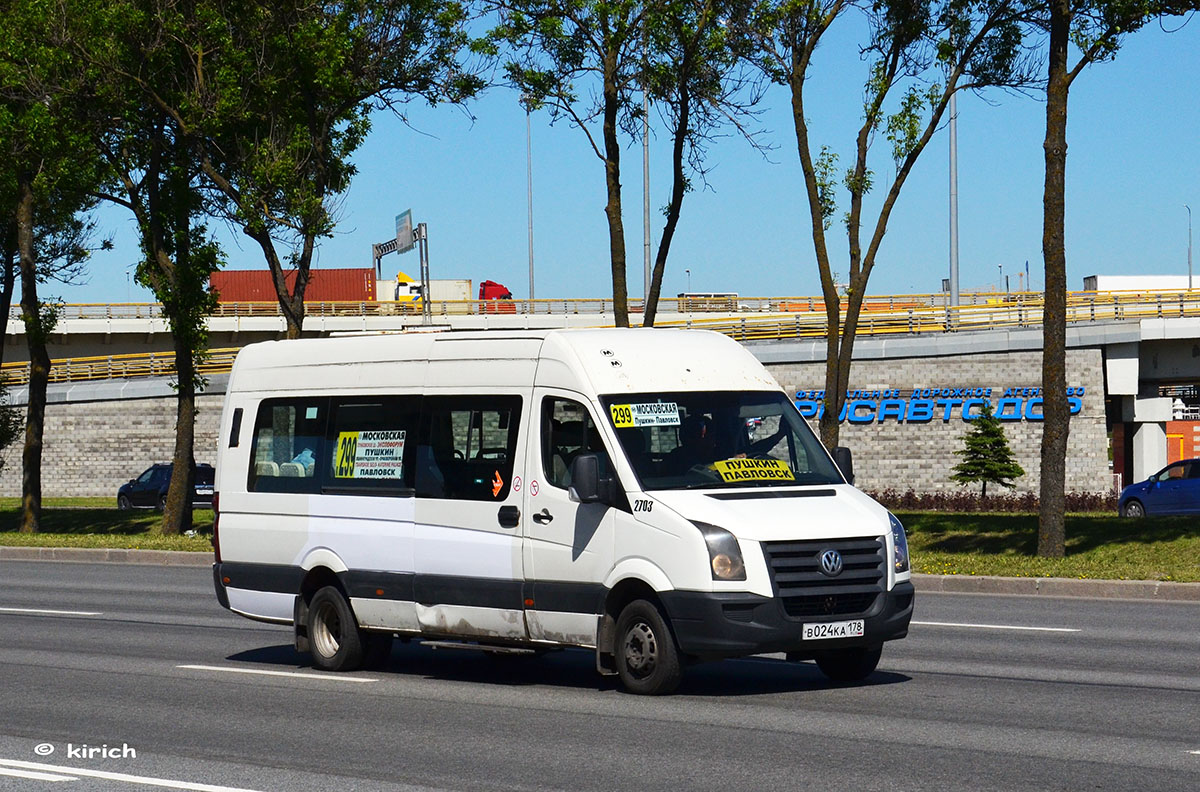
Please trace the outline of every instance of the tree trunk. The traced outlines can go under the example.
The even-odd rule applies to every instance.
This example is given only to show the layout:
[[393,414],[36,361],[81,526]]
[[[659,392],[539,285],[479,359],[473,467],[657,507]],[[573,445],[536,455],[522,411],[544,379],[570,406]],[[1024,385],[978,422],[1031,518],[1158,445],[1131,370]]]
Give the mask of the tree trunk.
[[177,415],[172,474],[162,520],[159,527],[159,533],[167,535],[177,535],[192,527],[192,497],[195,475],[194,445],[195,405],[195,373],[192,350],[178,334],[174,336],[175,363],[177,378]]
[[[679,103],[680,111],[673,139],[672,162],[673,176],[671,197],[661,240],[657,252],[652,275],[650,292],[647,298],[643,320],[643,327],[652,327],[655,320],[667,258],[679,218],[686,189],[683,158],[690,116],[690,98],[686,86],[681,83]],[[687,71],[689,67],[685,64],[683,68]]]
[[616,84],[616,67],[617,53],[611,49],[606,55],[604,82],[603,140],[605,151],[605,167],[607,194],[606,214],[610,233],[610,251],[614,314],[614,322],[617,327],[629,327],[626,272],[626,254],[622,215],[620,173],[620,146],[617,134],[617,117],[619,106],[618,90]]
[[303,297],[309,278],[308,266],[311,261],[311,241],[306,239],[306,249],[309,253],[305,258],[304,265],[298,268],[294,292],[288,287],[285,273],[272,239],[268,231],[260,229],[254,231],[247,227],[244,232],[258,243],[262,250],[270,271],[281,311],[285,319],[287,338],[296,339],[301,337],[305,311]]
[[34,244],[34,231],[32,178],[22,177],[19,184],[19,195],[16,222],[22,288],[21,304],[30,362],[26,431],[23,452],[22,496],[23,508],[21,533],[39,533],[40,525],[42,492],[41,465],[47,388],[51,363],[46,347],[46,337],[53,326],[44,327],[42,312],[37,293],[37,271]]
[[1069,407],[1066,395],[1065,354],[1066,270],[1064,232],[1067,104],[1070,82],[1067,65],[1070,13],[1068,0],[1053,0],[1050,5],[1050,38],[1046,117],[1043,251],[1045,266],[1045,294],[1043,324],[1042,396],[1043,406],[1038,556],[1063,557],[1065,550],[1065,460],[1069,427]]
[[823,410],[819,419],[819,433],[822,441],[829,449],[836,446],[840,429],[838,418],[845,395],[837,393],[837,384],[840,378],[839,364],[840,334],[840,300],[832,275],[825,235],[825,219],[823,215],[815,166],[812,159],[803,101],[803,92],[809,58],[819,39],[821,32],[815,32],[806,49],[794,51],[789,80],[794,127],[797,139],[797,149],[802,168],[810,211],[811,231],[821,284],[827,320],[825,392],[823,402]]

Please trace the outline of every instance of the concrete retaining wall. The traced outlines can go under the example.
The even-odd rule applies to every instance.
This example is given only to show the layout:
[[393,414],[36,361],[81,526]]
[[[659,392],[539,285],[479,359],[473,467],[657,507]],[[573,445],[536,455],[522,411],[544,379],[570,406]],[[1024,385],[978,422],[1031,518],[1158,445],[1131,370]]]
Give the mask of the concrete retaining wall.
[[[85,386],[74,386],[69,399],[48,404],[43,464],[44,496],[115,496],[118,487],[154,462],[170,461],[173,449],[175,401],[165,386],[157,388],[160,396],[87,401]],[[938,417],[926,424],[905,424],[891,420],[858,425],[843,423],[841,443],[854,450],[858,485],[870,489],[896,488],[928,492],[957,488],[948,478],[969,425],[956,416],[946,423]],[[1007,387],[1036,387],[1040,380],[1040,352],[1018,351],[943,357],[916,357],[855,361],[851,378],[851,389],[898,389],[904,394],[914,388],[985,386],[998,393]],[[1100,492],[1111,487],[1104,413],[1103,363],[1100,349],[1068,350],[1068,384],[1085,387],[1082,411],[1071,419],[1066,487],[1071,491]],[[1005,423],[1008,440],[1027,475],[1017,481],[1017,492],[1038,490],[1041,423],[1029,421]],[[218,423],[224,394],[199,396],[196,432],[196,461],[215,463]],[[824,388],[824,364],[820,362],[767,364],[774,376],[788,392]],[[21,464],[19,446],[6,450],[0,476],[0,496],[20,495]],[[214,378],[213,390],[223,389],[225,378]],[[121,389],[107,386],[114,395]]]
[[[854,451],[857,485],[866,489],[912,489],[918,492],[946,491],[961,487],[948,479],[959,458],[953,452],[963,447],[962,438],[971,426],[955,413],[949,422],[941,420],[940,416],[925,424],[908,424],[890,420],[865,424],[841,423],[840,443]],[[1041,353],[1022,351],[951,357],[928,357],[854,361],[849,384],[852,390],[898,389],[905,395],[914,388],[992,387],[994,403],[1005,388],[1037,387],[1040,382]],[[1111,489],[1104,401],[1103,363],[1100,349],[1068,350],[1066,379],[1071,387],[1084,386],[1082,410],[1071,419],[1068,449],[1066,484],[1068,491],[1101,492]],[[1037,491],[1039,485],[1041,422],[1023,420],[1003,423],[1010,446],[1027,475],[1017,480],[1014,492]],[[824,388],[824,362],[768,364],[768,369],[789,393]]]

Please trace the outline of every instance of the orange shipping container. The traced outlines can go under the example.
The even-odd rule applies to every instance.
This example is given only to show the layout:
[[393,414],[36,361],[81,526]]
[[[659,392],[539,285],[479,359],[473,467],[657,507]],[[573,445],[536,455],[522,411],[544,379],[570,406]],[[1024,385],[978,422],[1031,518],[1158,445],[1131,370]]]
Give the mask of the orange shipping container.
[[[377,299],[375,269],[360,268],[312,269],[305,293],[304,302],[373,301]],[[227,270],[215,272],[211,275],[210,282],[221,303],[240,302],[276,302],[277,298],[271,274],[268,270]],[[289,291],[295,287],[296,270],[285,271]]]

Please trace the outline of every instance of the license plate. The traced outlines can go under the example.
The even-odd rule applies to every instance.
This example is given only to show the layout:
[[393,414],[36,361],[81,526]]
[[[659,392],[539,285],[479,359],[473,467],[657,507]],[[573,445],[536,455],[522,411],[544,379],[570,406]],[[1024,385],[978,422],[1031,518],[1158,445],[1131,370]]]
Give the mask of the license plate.
[[212,495],[214,491],[213,488],[196,488],[196,494],[201,495]]
[[846,621],[823,623],[804,623],[802,636],[803,640],[815,640],[860,637],[864,635],[864,621],[860,619]]

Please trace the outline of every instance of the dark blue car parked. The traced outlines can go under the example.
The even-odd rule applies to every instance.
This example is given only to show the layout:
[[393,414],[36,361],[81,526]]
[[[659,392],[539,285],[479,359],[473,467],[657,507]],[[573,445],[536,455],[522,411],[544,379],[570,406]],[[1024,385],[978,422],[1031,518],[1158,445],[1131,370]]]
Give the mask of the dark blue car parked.
[[[151,466],[138,477],[121,486],[118,491],[117,500],[118,508],[124,510],[135,508],[155,508],[161,511],[164,507],[171,479],[172,463],[159,463]],[[193,498],[193,506],[211,506],[213,498],[215,474],[214,468],[210,464],[200,463],[196,465]]]
[[1129,517],[1140,517],[1148,515],[1175,515],[1200,514],[1200,459],[1191,459],[1173,463],[1144,481],[1129,485],[1123,489],[1119,503],[1120,514]]

